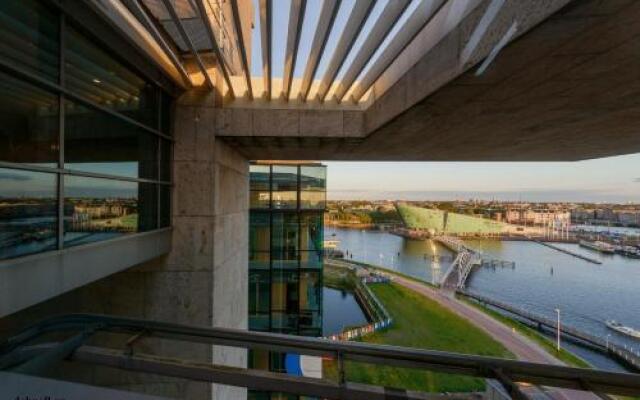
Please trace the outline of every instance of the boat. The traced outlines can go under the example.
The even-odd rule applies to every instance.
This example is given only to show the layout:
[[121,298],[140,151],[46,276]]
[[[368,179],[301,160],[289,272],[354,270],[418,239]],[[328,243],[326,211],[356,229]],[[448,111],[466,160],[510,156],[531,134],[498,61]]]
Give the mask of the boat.
[[614,246],[602,241],[593,241],[593,242],[585,240],[580,240],[579,243],[580,246],[601,252],[601,253],[612,254],[615,252]]
[[620,333],[624,335],[632,337],[640,340],[640,330],[625,326],[619,323],[614,320],[607,320],[606,323],[607,327]]
[[615,250],[617,251],[616,252],[622,255],[627,257],[632,258],[640,259],[640,250],[633,246],[620,246],[620,248]]

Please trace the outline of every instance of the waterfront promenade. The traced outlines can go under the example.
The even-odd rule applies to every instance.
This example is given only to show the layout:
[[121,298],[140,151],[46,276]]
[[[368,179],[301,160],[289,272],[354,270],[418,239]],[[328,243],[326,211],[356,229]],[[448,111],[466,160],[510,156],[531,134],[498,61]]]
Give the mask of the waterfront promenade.
[[[394,274],[394,282],[401,285],[435,301],[460,316],[466,319],[483,330],[513,353],[519,360],[554,365],[565,365],[561,361],[546,352],[541,346],[477,309],[455,298],[454,292],[438,290],[413,280]],[[592,400],[601,399],[597,395],[587,392],[564,389],[550,388],[545,388],[544,393],[539,393],[556,399],[577,400]]]

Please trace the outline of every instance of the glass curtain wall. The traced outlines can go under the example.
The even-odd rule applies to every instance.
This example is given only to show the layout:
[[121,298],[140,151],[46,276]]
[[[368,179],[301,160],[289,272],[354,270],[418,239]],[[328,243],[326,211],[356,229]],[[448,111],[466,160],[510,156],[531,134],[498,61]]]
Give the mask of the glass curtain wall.
[[79,27],[74,25],[53,3],[34,0],[3,0],[0,4],[0,153],[0,260],[97,241],[170,226],[170,162],[172,147],[169,110],[172,99],[156,85],[151,83]]
[[[326,198],[326,167],[318,164],[291,165],[265,164],[252,164],[250,169],[249,290],[249,326],[251,330],[266,331],[305,336],[322,336],[322,292],[323,220]],[[286,354],[253,351],[249,361],[253,368],[282,372],[286,372]],[[250,398],[255,399],[270,398],[289,398],[280,393],[252,392]]]

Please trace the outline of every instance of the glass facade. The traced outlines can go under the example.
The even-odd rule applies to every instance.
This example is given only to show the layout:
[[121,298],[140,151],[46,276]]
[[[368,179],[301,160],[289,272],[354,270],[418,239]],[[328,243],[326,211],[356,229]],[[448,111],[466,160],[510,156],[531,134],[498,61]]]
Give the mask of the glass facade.
[[0,68],[0,205],[0,260],[103,240],[118,236],[153,230],[170,225],[170,165],[172,142],[169,136],[171,97],[104,46],[81,27],[75,25],[55,5],[35,0],[5,0],[0,3]]
[[[326,167],[319,164],[291,165],[277,165],[252,164],[250,168],[249,284],[249,326],[251,330],[274,332],[288,334],[319,337],[322,333],[322,287],[323,245],[323,219],[326,197]],[[286,354],[253,350],[250,359],[251,367],[287,373],[285,363]],[[250,392],[250,398],[255,399],[297,398],[278,393]]]

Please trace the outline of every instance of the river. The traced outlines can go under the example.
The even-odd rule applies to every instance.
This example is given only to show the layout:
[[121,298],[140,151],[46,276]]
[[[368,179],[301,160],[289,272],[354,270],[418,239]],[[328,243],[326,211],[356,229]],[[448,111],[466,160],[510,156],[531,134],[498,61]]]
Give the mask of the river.
[[[475,270],[467,284],[468,290],[533,311],[551,318],[556,318],[555,309],[559,307],[562,321],[588,332],[608,338],[613,342],[640,350],[640,342],[609,330],[603,323],[611,318],[629,326],[640,328],[640,261],[617,255],[605,255],[571,244],[561,244],[560,246],[603,261],[599,266],[533,242],[469,240],[468,244],[484,253],[485,258],[515,261],[515,268],[480,268]],[[430,241],[413,241],[384,232],[355,230],[327,227],[325,237],[340,240],[339,249],[348,252],[353,259],[383,266],[431,282],[435,275],[442,274],[449,268],[451,252]],[[620,366],[601,355],[573,346],[564,344],[597,367],[618,370]],[[434,263],[433,254],[438,255],[439,262]]]

